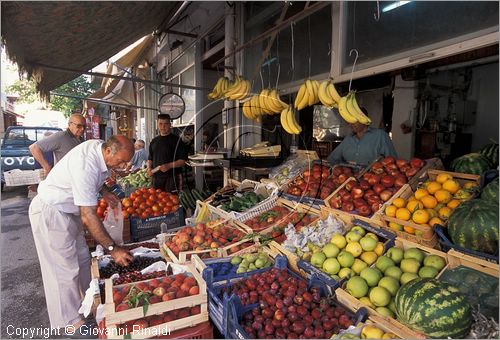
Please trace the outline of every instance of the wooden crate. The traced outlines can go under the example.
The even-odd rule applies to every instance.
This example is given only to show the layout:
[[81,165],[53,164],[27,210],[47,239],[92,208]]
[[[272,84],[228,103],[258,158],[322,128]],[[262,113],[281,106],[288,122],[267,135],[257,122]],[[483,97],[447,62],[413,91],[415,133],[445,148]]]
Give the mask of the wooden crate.
[[[248,233],[254,233],[255,231],[245,224],[245,222],[256,216],[269,210],[276,206],[286,207],[290,212],[295,212],[304,213],[312,215],[316,218],[310,223],[313,224],[317,221],[317,218],[319,218],[320,212],[319,210],[310,206],[300,203],[295,202],[280,198],[279,198],[274,201],[269,203],[253,213],[233,221],[237,225]],[[281,223],[284,220],[282,219],[275,222],[264,230],[258,232],[259,234],[264,235],[271,233],[275,227]],[[246,220],[245,217],[249,217]]]
[[[178,256],[174,254],[170,248],[165,245],[165,241],[166,239],[174,236],[176,234],[160,234],[160,252],[165,259],[172,262],[177,263],[185,263],[190,262],[190,257],[194,254],[200,255],[209,253],[210,257],[215,257],[217,258],[227,256],[230,249],[235,246],[239,246],[245,243],[250,242],[258,242],[258,239],[243,239],[234,243],[228,245],[217,249],[193,250],[184,251],[180,252]],[[216,226],[223,225],[229,225],[242,232],[246,234],[248,232],[239,225],[233,221],[223,221],[212,226],[212,228]]]
[[[117,328],[119,324],[149,316],[160,314],[173,310],[200,305],[201,313],[199,314],[183,318],[144,329],[137,333],[132,333],[128,335],[115,337],[113,338],[126,338],[137,339],[146,338],[144,334],[161,334],[162,330],[169,329],[171,332],[193,326],[208,321],[208,299],[206,283],[193,265],[187,263],[187,272],[193,275],[198,284],[199,290],[199,294],[167,301],[150,304],[145,314],[142,306],[124,311],[116,312],[113,297],[113,283],[111,279],[106,279],[105,284],[106,303],[104,309],[107,333],[115,335],[120,334]],[[130,284],[115,286],[122,287]],[[151,280],[140,281],[146,282]]]
[[439,174],[443,174],[443,173],[451,175],[455,181],[456,180],[462,187],[466,183],[472,182],[480,186],[480,180],[481,176],[477,175],[461,173],[446,171],[435,169],[429,169],[424,172],[419,176],[417,181],[411,183],[412,190],[416,190],[419,184],[424,182],[428,180],[435,180]]
[[432,169],[439,170],[444,170],[444,166],[440,158],[433,158],[425,160],[425,164],[413,177],[408,180],[408,184],[414,189],[418,186],[419,183],[423,181],[423,178],[425,178],[425,174],[430,170]]
[[[392,332],[402,338],[426,338],[425,335],[414,331],[397,321],[396,319],[382,315],[375,310],[364,304],[356,298],[352,296],[346,291],[342,287],[345,287],[345,282],[341,288],[338,288],[335,292],[339,301],[352,306],[356,306],[356,309],[363,307],[367,309],[370,316],[375,316],[381,320],[385,321],[384,325],[390,328]],[[436,255],[444,259],[446,263],[445,267],[438,273],[437,277],[439,277],[443,272],[449,268],[448,258],[447,254],[435,249],[429,248],[417,243],[410,242],[404,239],[396,238],[395,242],[395,246],[403,249],[404,250],[411,248],[417,248],[427,255]]]
[[447,254],[448,257],[449,269],[455,268],[459,266],[464,266],[478,271],[489,275],[497,278],[500,277],[499,272],[499,266],[498,264],[487,261],[468,255],[462,253],[454,250],[455,249],[450,249]]

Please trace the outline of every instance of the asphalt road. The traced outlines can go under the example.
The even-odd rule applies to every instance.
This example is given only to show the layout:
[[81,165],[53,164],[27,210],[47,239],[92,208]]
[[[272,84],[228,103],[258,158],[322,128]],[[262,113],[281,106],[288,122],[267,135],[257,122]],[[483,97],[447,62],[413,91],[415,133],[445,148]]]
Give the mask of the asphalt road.
[[[28,191],[27,187],[6,187],[1,196],[1,228],[0,251],[1,257],[0,261],[1,267],[0,296],[1,314],[0,337],[17,339],[26,338],[47,338],[43,332],[48,330],[50,326],[47,311],[40,268],[28,216],[28,208],[31,200],[27,196]],[[21,334],[24,332],[40,332],[32,337],[31,334]],[[50,338],[61,338],[51,334]]]

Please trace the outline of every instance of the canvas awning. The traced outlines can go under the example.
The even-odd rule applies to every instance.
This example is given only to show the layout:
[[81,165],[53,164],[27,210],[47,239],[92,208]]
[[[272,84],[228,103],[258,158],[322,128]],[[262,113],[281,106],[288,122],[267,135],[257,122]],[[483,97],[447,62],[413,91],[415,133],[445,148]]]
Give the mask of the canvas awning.
[[76,73],[59,72],[53,69],[44,69],[36,65],[46,65],[86,71],[103,62],[147,34],[151,33],[171,17],[182,3],[177,1],[143,1],[102,1],[67,1],[63,2],[33,1],[29,2],[15,1],[1,2],[1,35],[9,58],[17,63],[21,71],[25,71],[37,82],[37,89],[43,97],[47,98],[50,91],[80,75]]

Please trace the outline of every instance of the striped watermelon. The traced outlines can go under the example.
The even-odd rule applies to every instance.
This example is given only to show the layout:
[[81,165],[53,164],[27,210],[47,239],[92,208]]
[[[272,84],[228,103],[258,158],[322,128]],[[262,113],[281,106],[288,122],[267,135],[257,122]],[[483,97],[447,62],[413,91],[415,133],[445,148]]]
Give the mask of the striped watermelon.
[[457,158],[452,161],[451,166],[452,170],[456,172],[480,175],[487,170],[491,168],[491,164],[489,160],[480,153],[470,153]]
[[488,159],[495,169],[499,164],[499,144],[497,143],[492,143],[484,146],[479,152],[480,153]]
[[472,310],[464,295],[460,293],[456,287],[434,279],[424,278],[417,278],[403,285],[398,291],[395,298],[396,314],[399,321],[415,331],[420,332],[431,338],[463,338],[468,336],[472,323]]
[[499,207],[497,203],[483,199],[476,199],[464,202],[454,209],[448,220],[448,233],[453,243],[462,247],[491,254],[495,254],[498,250],[499,232]]
[[487,200],[494,202],[496,202],[496,204],[499,204],[499,196],[498,198],[499,190],[499,179],[497,176],[497,178],[484,187],[481,194],[481,198]]

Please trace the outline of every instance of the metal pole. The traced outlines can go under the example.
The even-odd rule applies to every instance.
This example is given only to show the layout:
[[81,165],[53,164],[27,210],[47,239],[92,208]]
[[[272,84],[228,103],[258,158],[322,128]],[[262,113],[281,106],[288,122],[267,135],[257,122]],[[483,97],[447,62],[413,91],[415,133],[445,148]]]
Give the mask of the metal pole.
[[129,104],[125,104],[119,103],[103,100],[85,97],[77,96],[73,95],[50,92],[50,95],[58,96],[77,99],[86,100],[86,101],[95,102],[107,105],[114,106],[129,108],[137,108],[151,110],[159,112],[159,109],[155,108],[148,107]]
[[123,80],[131,81],[135,83],[153,84],[157,85],[157,84],[175,87],[192,89],[195,90],[202,90],[211,91],[211,88],[207,88],[187,85],[183,85],[174,83],[157,81],[135,78],[113,75],[98,72],[86,71],[77,70],[63,67],[46,65],[37,63],[29,63],[34,67],[42,68],[47,69],[69,73],[73,73],[90,75],[109,78]]

